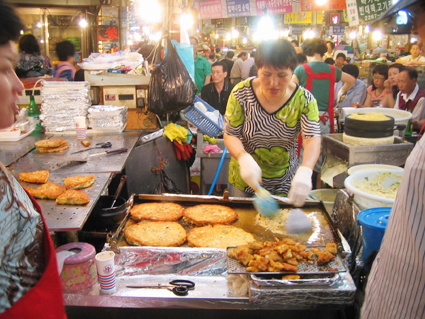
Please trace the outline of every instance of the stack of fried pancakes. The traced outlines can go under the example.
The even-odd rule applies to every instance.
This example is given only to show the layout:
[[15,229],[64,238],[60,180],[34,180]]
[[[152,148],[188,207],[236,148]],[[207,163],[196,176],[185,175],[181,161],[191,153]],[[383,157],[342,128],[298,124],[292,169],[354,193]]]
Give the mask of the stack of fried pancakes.
[[38,141],[34,144],[39,152],[42,153],[60,152],[64,150],[69,148],[69,146],[66,140],[64,139],[57,138],[53,138],[51,139],[47,139]]

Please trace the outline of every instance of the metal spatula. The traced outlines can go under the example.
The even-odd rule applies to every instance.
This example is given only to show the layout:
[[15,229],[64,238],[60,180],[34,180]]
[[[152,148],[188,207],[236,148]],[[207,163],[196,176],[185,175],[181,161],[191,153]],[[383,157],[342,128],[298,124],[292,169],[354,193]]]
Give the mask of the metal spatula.
[[115,154],[124,153],[128,151],[128,149],[126,148],[119,148],[121,149],[108,150],[104,152],[93,154],[83,157],[74,156],[61,158],[62,160],[74,162],[86,162],[91,158],[96,156],[107,155],[109,155],[107,156]]

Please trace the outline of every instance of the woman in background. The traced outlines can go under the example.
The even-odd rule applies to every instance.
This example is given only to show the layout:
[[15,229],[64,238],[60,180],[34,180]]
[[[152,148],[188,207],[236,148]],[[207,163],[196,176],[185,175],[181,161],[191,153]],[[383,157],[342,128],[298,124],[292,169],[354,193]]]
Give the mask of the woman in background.
[[382,100],[381,103],[384,107],[393,108],[395,104],[398,92],[399,92],[397,80],[398,80],[398,75],[401,71],[405,69],[405,68],[402,64],[396,63],[394,64],[389,66],[388,73],[388,79],[384,82],[385,92],[385,96]]
[[27,34],[22,36],[19,41],[19,50],[20,52],[15,64],[15,71],[19,78],[24,78],[37,77],[42,76],[47,74],[50,75],[52,74],[51,64],[49,66],[50,60],[46,61],[46,59],[40,52],[40,48],[38,43],[35,37],[31,34]]
[[381,64],[376,66],[373,70],[373,78],[372,85],[368,87],[367,92],[367,96],[365,101],[363,105],[356,103],[355,106],[358,107],[374,107],[378,106],[382,104],[381,102],[384,98],[386,94],[386,90],[384,86],[384,82],[388,79],[388,66],[385,64]]

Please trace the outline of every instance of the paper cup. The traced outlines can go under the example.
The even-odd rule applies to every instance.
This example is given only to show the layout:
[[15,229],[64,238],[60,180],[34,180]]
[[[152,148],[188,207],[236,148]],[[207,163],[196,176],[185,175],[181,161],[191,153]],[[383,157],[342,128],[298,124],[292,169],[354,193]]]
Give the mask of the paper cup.
[[77,139],[86,139],[86,134],[87,128],[86,117],[84,116],[75,116],[74,119],[76,125],[76,129]]
[[115,253],[111,251],[106,251],[98,253],[95,257],[96,267],[97,267],[98,279],[100,286],[102,294],[113,294],[116,290],[116,277],[114,268],[114,261]]

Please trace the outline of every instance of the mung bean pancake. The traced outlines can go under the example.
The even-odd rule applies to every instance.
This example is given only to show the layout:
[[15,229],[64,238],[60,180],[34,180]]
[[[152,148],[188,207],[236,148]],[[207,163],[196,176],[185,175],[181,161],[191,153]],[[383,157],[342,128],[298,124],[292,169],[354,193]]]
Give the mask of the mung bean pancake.
[[183,213],[184,216],[187,221],[198,226],[209,224],[229,224],[235,221],[239,217],[236,211],[229,207],[224,206],[220,205],[214,205],[202,204],[191,207],[186,208]]
[[186,231],[178,222],[161,222],[145,221],[147,222],[142,222],[126,227],[124,231],[126,240],[130,245],[141,246],[172,247],[179,246],[186,242]]
[[146,220],[157,221],[175,221],[179,219],[183,216],[184,207],[178,204],[172,203],[144,203],[142,204],[134,205],[130,210],[131,218],[136,221]]

